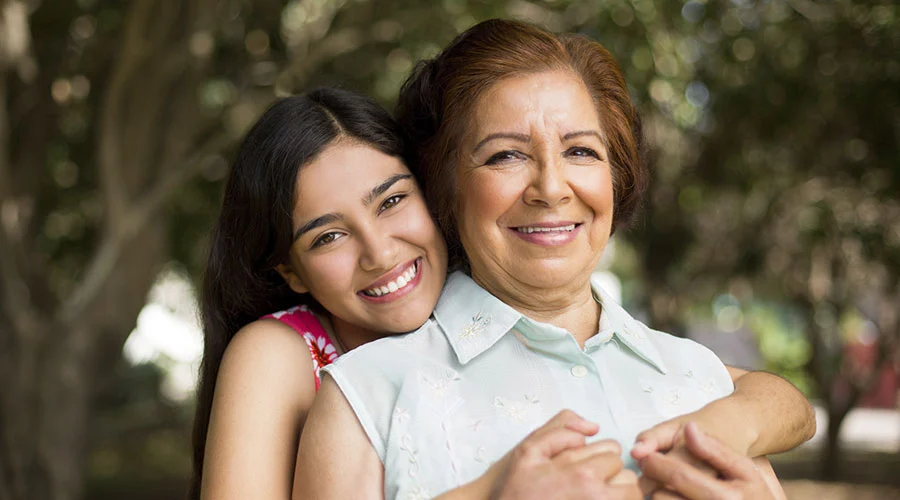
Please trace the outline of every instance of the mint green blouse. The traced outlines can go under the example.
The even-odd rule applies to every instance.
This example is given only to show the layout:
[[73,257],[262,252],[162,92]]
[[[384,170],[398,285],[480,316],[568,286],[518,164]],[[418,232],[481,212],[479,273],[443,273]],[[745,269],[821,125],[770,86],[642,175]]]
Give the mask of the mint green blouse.
[[626,466],[635,467],[628,454],[637,433],[660,422],[697,409],[732,392],[734,387],[725,366],[712,352],[697,343],[651,329],[633,318],[592,281],[595,298],[603,307],[597,334],[586,342],[583,351],[571,334],[560,328],[528,319],[480,287],[464,273],[451,274],[431,319],[411,334],[385,338],[354,349],[323,369],[336,382],[353,409],[385,468],[385,498],[427,499],[472,480],[529,434],[563,409],[570,409],[601,426],[597,438],[613,438],[621,443]]

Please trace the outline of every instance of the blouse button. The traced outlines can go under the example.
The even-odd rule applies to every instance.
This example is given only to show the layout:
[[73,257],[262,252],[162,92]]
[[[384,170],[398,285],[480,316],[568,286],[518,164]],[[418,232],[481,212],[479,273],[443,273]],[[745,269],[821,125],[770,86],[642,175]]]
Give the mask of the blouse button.
[[582,378],[586,376],[588,372],[587,368],[582,365],[576,365],[571,368],[571,373],[574,377],[578,378]]

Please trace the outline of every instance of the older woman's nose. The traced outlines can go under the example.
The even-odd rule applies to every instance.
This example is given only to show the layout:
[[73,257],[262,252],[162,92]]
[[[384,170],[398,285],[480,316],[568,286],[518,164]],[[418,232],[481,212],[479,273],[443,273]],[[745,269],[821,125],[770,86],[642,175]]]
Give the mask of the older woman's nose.
[[525,203],[547,207],[553,207],[568,202],[573,195],[566,173],[565,165],[559,160],[554,158],[538,160],[536,167],[533,171],[533,177],[524,194]]
[[361,235],[360,267],[368,271],[383,269],[389,269],[397,264],[398,248],[398,243],[394,237],[389,233],[377,230],[377,228],[371,228]]

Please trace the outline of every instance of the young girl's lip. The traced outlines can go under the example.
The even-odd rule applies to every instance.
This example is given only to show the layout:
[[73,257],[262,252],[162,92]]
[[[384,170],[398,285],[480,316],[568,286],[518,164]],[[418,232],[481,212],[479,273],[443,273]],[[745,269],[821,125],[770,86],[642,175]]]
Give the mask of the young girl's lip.
[[390,271],[382,276],[376,281],[361,289],[359,293],[362,293],[363,290],[369,290],[386,285],[404,273],[408,269],[415,264],[415,262],[420,258],[415,258],[405,263],[397,265]]
[[[413,292],[420,282],[423,272],[425,271],[421,257],[411,261],[411,266],[414,262],[417,266],[417,271],[415,276],[403,287],[394,292],[379,296],[373,296],[367,295],[361,291],[357,292],[358,296],[370,302],[383,304],[395,301]],[[377,286],[384,286],[384,283],[389,283],[390,281],[378,280],[383,284]],[[367,290],[375,287],[375,284],[371,287],[365,289]],[[404,271],[409,267],[404,267],[403,270]],[[399,276],[396,273],[394,277]]]

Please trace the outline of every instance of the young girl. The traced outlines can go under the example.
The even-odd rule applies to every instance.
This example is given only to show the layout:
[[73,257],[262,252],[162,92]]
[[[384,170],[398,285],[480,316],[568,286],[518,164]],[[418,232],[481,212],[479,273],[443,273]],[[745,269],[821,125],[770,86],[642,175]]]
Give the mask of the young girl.
[[201,480],[204,498],[289,498],[300,430],[319,384],[318,369],[345,351],[388,334],[414,330],[428,318],[441,291],[446,273],[446,250],[416,184],[400,157],[400,146],[394,122],[382,108],[362,96],[338,89],[322,89],[280,100],[266,112],[244,139],[227,184],[222,211],[214,231],[202,298],[205,342],[194,434],[195,472],[191,496],[198,497]]
[[[194,433],[194,474],[190,498],[210,498],[290,498],[299,436],[319,384],[318,369],[350,349],[385,336],[415,330],[427,320],[437,302],[446,276],[447,249],[427,210],[417,184],[401,160],[401,146],[395,123],[383,109],[363,96],[336,89],[322,89],[278,101],[260,119],[243,141],[226,187],[222,210],[213,234],[202,297],[205,341]],[[762,389],[783,402],[779,429],[807,424],[806,403],[784,380],[756,373],[741,377],[730,400],[744,402]],[[763,435],[779,443],[794,443],[781,432],[764,429]],[[676,427],[660,427],[659,439],[675,431]],[[709,416],[719,415],[727,405],[719,405]],[[729,422],[728,412],[718,420]]]

